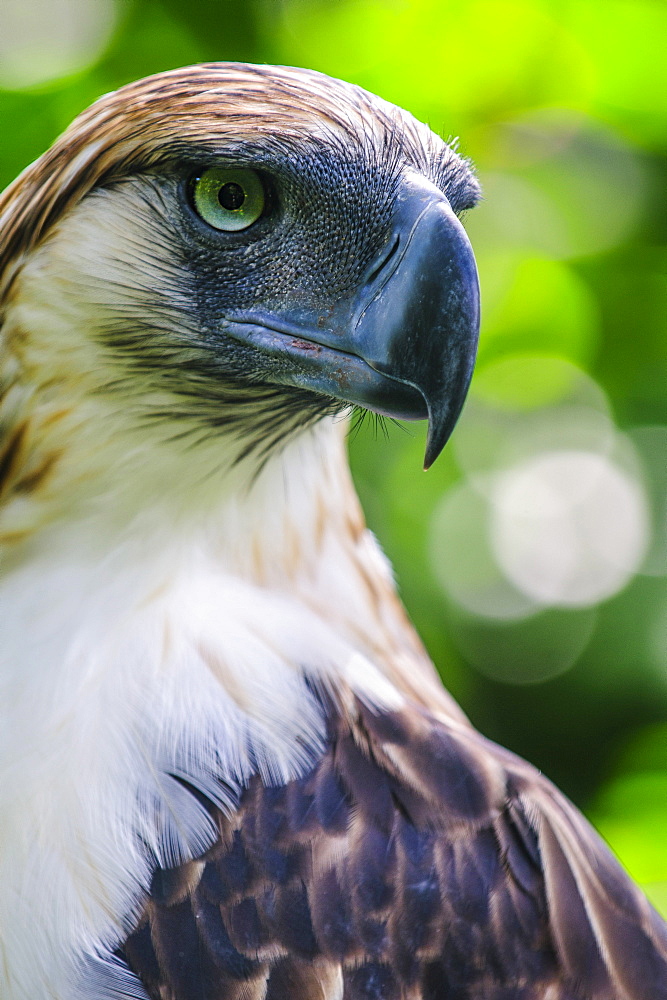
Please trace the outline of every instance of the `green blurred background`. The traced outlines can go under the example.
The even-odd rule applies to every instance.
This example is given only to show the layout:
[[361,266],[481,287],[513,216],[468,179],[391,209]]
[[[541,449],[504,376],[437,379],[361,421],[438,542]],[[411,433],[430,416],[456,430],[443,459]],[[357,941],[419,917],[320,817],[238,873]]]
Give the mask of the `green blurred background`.
[[461,151],[476,162],[486,199],[465,221],[478,255],[483,293],[483,325],[477,374],[461,423],[445,453],[428,475],[421,471],[424,429],[391,427],[386,435],[369,420],[350,442],[354,473],[371,526],[393,561],[402,595],[448,686],[481,730],[535,762],[586,811],[660,908],[667,913],[667,390],[667,215],[663,193],[667,176],[667,5],[649,0],[254,0],[2,0],[0,7],[0,188],[47,147],[73,116],[97,96],[135,78],[191,62],[227,59],[304,65],[349,80],[405,107],[445,137],[459,136]]

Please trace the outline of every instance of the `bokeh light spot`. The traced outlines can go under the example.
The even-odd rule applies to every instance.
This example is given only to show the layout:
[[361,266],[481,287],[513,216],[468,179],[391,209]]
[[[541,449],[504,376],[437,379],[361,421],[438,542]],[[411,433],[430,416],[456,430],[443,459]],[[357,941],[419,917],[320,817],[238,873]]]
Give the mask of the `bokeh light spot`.
[[[493,480],[488,474],[502,471],[541,452],[568,449],[608,454],[614,449],[616,434],[606,395],[595,381],[578,367],[561,358],[528,353],[512,355],[481,368],[473,380],[470,395],[451,445],[461,470],[474,481],[477,488],[486,493]],[[545,395],[541,401],[533,389],[537,384]]]
[[537,603],[528,595],[515,588],[502,573],[494,556],[489,536],[488,504],[468,483],[461,483],[447,492],[438,506],[432,519],[429,552],[434,573],[444,590],[457,604],[476,615],[501,619],[522,619],[539,609]]
[[[507,129],[509,134],[501,141],[499,136],[494,145],[505,150],[505,168],[480,161],[480,173],[485,199],[467,224],[474,243],[487,248],[515,247],[527,254],[562,259],[599,253],[623,242],[633,231],[639,219],[648,188],[645,172],[630,146],[615,132],[595,119],[541,108],[523,116],[517,121],[495,126],[498,130]],[[512,145],[517,146],[515,156],[511,156]],[[536,155],[541,146],[545,156]]]
[[468,616],[451,616],[450,633],[468,662],[484,675],[494,680],[514,684],[533,684],[542,683],[564,673],[574,665],[586,648],[593,634],[597,620],[597,612],[591,608],[574,611],[558,609],[548,609],[521,621],[481,621]]
[[514,586],[533,600],[546,605],[577,607],[595,604],[619,591],[637,570],[643,558],[648,538],[647,506],[640,485],[605,456],[584,451],[554,451],[538,455],[499,476],[494,489],[491,543],[500,567]]
[[476,397],[501,409],[517,410],[532,409],[552,405],[572,395],[577,380],[581,374],[580,370],[560,359],[526,354],[506,357],[492,365],[482,366],[476,375],[474,393]]
[[481,283],[484,291],[483,323],[479,349],[478,372],[496,356],[539,352],[568,359],[582,366],[589,362],[598,344],[599,320],[597,305],[587,285],[568,264],[543,258],[511,255],[506,252],[486,253],[481,243],[482,251],[478,256]]
[[642,574],[652,576],[667,576],[667,426],[658,425],[634,428],[628,435],[638,452],[643,469],[644,479],[651,509],[653,528],[651,542],[640,570]]
[[0,86],[9,89],[26,88],[77,72],[96,60],[112,35],[117,21],[118,5],[115,0],[7,0],[0,2]]

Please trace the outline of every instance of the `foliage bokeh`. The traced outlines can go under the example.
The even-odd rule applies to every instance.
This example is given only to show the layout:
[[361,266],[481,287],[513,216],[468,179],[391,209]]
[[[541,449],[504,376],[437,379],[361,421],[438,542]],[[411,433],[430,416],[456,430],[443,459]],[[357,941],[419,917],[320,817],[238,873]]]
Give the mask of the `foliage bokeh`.
[[430,473],[422,473],[423,429],[389,427],[388,435],[369,420],[351,440],[352,465],[369,521],[394,563],[401,594],[445,681],[481,730],[535,762],[584,808],[658,905],[667,912],[667,585],[667,315],[665,182],[667,173],[667,60],[667,6],[656,0],[315,0],[5,0],[0,11],[0,188],[47,147],[73,116],[96,97],[132,79],[189,62],[225,59],[304,65],[355,82],[410,110],[446,137],[460,136],[460,149],[476,163],[486,198],[465,221],[478,255],[485,311],[477,373],[459,431]]

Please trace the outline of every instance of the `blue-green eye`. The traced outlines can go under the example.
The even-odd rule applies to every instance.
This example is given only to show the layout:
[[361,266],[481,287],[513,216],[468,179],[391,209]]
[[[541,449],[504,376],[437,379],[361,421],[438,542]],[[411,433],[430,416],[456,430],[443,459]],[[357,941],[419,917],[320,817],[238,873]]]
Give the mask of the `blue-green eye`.
[[255,171],[248,169],[229,169],[221,167],[214,167],[207,170],[194,182],[194,202],[196,210],[203,220],[216,229],[231,232],[243,230],[251,226],[262,214],[265,203],[264,189],[261,180]]

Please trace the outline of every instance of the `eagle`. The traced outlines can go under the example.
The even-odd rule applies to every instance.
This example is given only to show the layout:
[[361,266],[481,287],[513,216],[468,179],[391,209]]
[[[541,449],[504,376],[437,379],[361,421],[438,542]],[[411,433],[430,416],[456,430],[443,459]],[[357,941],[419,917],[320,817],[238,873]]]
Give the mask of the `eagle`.
[[479,326],[479,293],[474,256],[459,217],[480,195],[471,164],[411,115],[357,87],[305,69],[214,63],[166,72],[126,86],[95,103],[0,196],[0,611],[0,997],[13,1000],[667,1000],[667,927],[579,812],[532,766],[478,734],[442,685],[397,597],[390,567],[364,522],[348,469],[344,438],[350,412],[429,421],[425,466],[436,460],[457,419],[470,381]]

